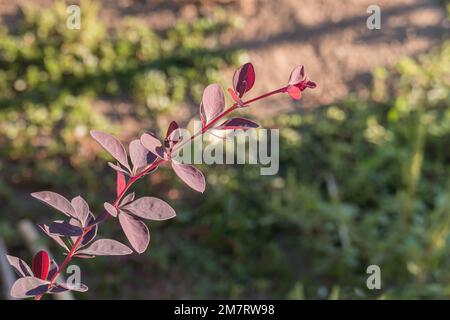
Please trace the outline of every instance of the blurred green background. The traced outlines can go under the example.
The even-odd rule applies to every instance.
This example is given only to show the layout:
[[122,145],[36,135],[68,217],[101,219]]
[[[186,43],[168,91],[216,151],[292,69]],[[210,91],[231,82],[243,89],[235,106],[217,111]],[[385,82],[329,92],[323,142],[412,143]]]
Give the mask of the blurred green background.
[[[137,184],[137,194],[161,196],[177,209],[177,218],[173,221],[149,224],[152,240],[146,254],[81,261],[83,282],[91,288],[87,293],[75,296],[80,299],[211,298],[339,299],[396,298],[450,298],[450,42],[443,40],[417,55],[399,58],[391,68],[375,67],[362,95],[352,91],[334,102],[263,118],[263,127],[280,129],[280,172],[275,176],[260,176],[258,166],[202,166],[208,181],[207,191],[202,195],[189,191],[165,168]],[[41,190],[57,190],[68,197],[80,194],[88,200],[95,213],[100,212],[103,202],[110,200],[114,192],[114,176],[106,164],[107,157],[87,134],[93,128],[117,134],[125,141],[148,129],[162,133],[173,116],[195,117],[204,86],[213,82],[230,83],[224,76],[249,57],[237,46],[222,46],[220,36],[241,27],[238,15],[222,9],[220,0],[214,4],[210,14],[197,16],[189,21],[179,19],[163,30],[154,30],[135,19],[125,19],[119,28],[110,28],[104,19],[98,19],[100,2],[82,2],[82,31],[66,29],[66,4],[57,1],[44,9],[23,4],[17,18],[1,25],[0,33],[0,230],[10,253],[29,261],[31,257],[16,231],[17,221],[26,218],[36,223],[45,222],[58,215],[32,200],[28,193]],[[382,290],[368,290],[366,268],[372,264],[380,265],[382,274]],[[118,225],[109,223],[101,228],[101,235],[125,241]],[[61,262],[60,250],[42,236]],[[442,1],[439,10],[449,13],[448,2]],[[271,104],[286,104],[290,101],[274,99]]]

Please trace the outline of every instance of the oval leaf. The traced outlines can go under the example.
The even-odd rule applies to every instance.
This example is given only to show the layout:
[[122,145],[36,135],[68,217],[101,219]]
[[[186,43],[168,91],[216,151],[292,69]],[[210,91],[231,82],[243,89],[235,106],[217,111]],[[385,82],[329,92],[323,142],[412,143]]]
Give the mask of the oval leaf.
[[245,64],[235,71],[233,78],[233,83],[234,89],[238,94],[240,98],[253,87],[255,80],[255,73],[253,65],[251,63],[247,63]]
[[38,226],[44,233],[55,241],[62,247],[67,251],[69,251],[68,247],[67,246],[61,238],[60,236],[56,235],[50,233],[50,227],[46,224],[38,224]]
[[26,276],[28,277],[19,278],[13,285],[10,292],[11,296],[15,298],[26,298],[35,296],[40,295],[47,292],[48,288],[49,282],[35,277]]
[[181,141],[181,133],[180,129],[178,125],[175,121],[172,121],[169,126],[166,135],[165,142],[166,152],[169,153],[171,152],[173,148],[177,143]]
[[130,172],[129,172],[117,165],[110,162],[106,163],[113,169],[116,171],[124,173],[127,176],[131,175],[130,174]]
[[295,100],[299,100],[301,98],[302,94],[301,89],[296,86],[291,85],[290,84],[286,90],[292,99],[293,98]]
[[230,129],[237,130],[245,130],[254,128],[258,128],[259,126],[256,122],[243,118],[235,118],[228,120],[223,123],[214,129],[217,130],[232,130]]
[[104,208],[111,216],[116,217],[117,217],[118,211],[117,213],[117,209],[114,206],[109,203],[105,202],[104,204]]
[[144,252],[148,246],[150,239],[150,234],[148,229],[146,225],[140,220],[128,214],[121,211],[118,216],[120,223],[125,234],[130,243],[136,252],[140,254]]
[[176,141],[180,139],[179,128],[179,126],[176,121],[171,121],[171,122],[166,133],[166,137],[165,139],[169,140]]
[[129,203],[135,199],[135,193],[133,192],[131,193],[130,193],[123,197],[122,202],[121,200],[120,206],[122,206]]
[[156,158],[156,156],[144,147],[139,139],[136,139],[131,142],[129,146],[130,156],[131,161],[133,166],[133,172],[134,174],[138,174],[143,168],[147,166],[147,164],[152,163]]
[[238,107],[244,107],[244,105],[243,101],[239,98],[234,90],[230,88],[229,87],[227,91],[229,92],[229,93],[234,102],[236,103]]
[[178,163],[172,160],[172,167],[175,172],[182,181],[183,181],[190,187],[196,191],[203,193],[206,187],[205,178],[201,171],[200,171],[191,165],[187,165]]
[[33,197],[43,202],[48,205],[69,216],[75,217],[75,213],[74,209],[69,201],[64,197],[54,192],[50,191],[44,191],[40,192],[36,192],[31,194]]
[[46,280],[50,269],[50,259],[48,253],[45,251],[41,250],[34,256],[33,263],[33,272],[35,277],[37,277],[42,280]]
[[65,221],[53,221],[49,226],[49,232],[52,234],[60,236],[77,236],[81,235],[83,231],[81,227],[76,226]]
[[289,85],[294,86],[299,84],[306,79],[306,77],[303,64],[299,66],[297,66],[291,73],[288,83]]
[[161,141],[152,134],[148,133],[144,133],[141,137],[140,140],[142,145],[148,150],[155,155],[161,158],[165,157],[164,156],[164,151],[162,146]]
[[168,204],[164,201],[160,199],[153,197],[142,197],[121,208],[137,216],[142,218],[151,220],[160,221],[170,219],[176,216],[175,210]]
[[220,85],[216,84],[211,84],[204,89],[202,100],[202,106],[206,123],[207,123],[222,113],[225,108],[225,98],[224,93]]
[[82,259],[90,259],[95,258],[95,255],[81,254],[75,254],[74,257]]
[[131,170],[129,166],[126,152],[124,147],[120,141],[116,138],[109,134],[98,131],[91,131],[91,136],[122,165],[129,170]]
[[86,226],[86,222],[89,216],[89,207],[85,200],[80,196],[76,196],[78,197],[73,198],[71,202],[71,204],[74,209],[75,214],[77,219],[80,221],[82,226]]
[[[95,238],[97,234],[98,226],[97,224],[93,224],[88,232],[84,234],[84,235],[80,245],[85,246],[88,244]],[[91,214],[87,221],[88,221],[88,225],[89,225],[96,220],[93,214],[91,212]]]
[[7,260],[18,276],[23,277],[29,276],[33,276],[33,272],[27,263],[26,263],[21,259],[13,256],[7,255],[6,256]]
[[131,249],[125,245],[115,240],[109,239],[101,239],[94,242],[87,248],[77,251],[77,255],[79,254],[99,256],[127,255],[132,253]]

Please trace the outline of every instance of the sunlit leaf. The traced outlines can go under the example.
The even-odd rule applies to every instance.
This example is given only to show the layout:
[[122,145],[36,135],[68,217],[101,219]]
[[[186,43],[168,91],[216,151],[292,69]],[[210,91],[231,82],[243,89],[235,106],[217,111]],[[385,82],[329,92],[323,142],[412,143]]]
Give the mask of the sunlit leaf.
[[176,216],[175,210],[168,204],[164,201],[160,199],[152,197],[142,197],[122,207],[121,209],[125,210],[139,217],[146,219],[159,221],[164,220],[170,219]]
[[131,161],[133,166],[133,173],[136,174],[140,173],[141,170],[151,163],[156,159],[156,155],[155,155],[144,147],[139,139],[136,139],[131,142],[129,146],[130,156]]
[[69,216],[76,217],[74,209],[69,201],[64,197],[54,192],[50,191],[43,191],[41,192],[36,192],[31,194],[33,197],[58,210],[59,211]]
[[115,240],[109,239],[99,239],[94,242],[88,247],[81,250],[77,251],[77,254],[82,254],[98,256],[104,256],[123,255],[127,255],[132,253],[131,249],[125,245]]
[[206,123],[210,122],[213,119],[223,112],[225,108],[225,97],[222,89],[220,85],[216,84],[211,84],[204,89],[202,100],[202,105],[204,116]]
[[165,157],[164,156],[164,150],[162,146],[161,141],[152,134],[148,133],[144,133],[141,137],[140,139],[141,143],[144,147],[155,155],[161,158]]
[[129,176],[131,173],[128,171],[124,169],[118,165],[114,164],[115,163],[108,162],[107,164],[113,169],[116,171],[124,173],[127,176]]
[[46,293],[48,289],[49,282],[35,277],[27,276],[28,277],[19,278],[13,285],[10,292],[11,296],[15,298],[25,298],[32,297]]
[[303,81],[304,81],[306,77],[303,64],[299,66],[297,66],[291,73],[288,83],[289,85],[294,86],[299,84]]
[[127,154],[125,149],[121,142],[116,138],[109,134],[98,131],[91,131],[91,136],[122,165],[130,171],[130,168],[128,163]]
[[80,221],[82,226],[85,226],[87,220],[89,216],[89,207],[85,200],[80,196],[76,196],[78,197],[73,198],[71,202],[71,204],[74,209],[75,214],[76,218]]
[[7,255],[6,256],[6,257],[9,263],[17,274],[21,277],[29,276],[33,276],[33,272],[26,262],[25,262],[21,259],[13,256]]
[[175,172],[182,181],[183,181],[190,187],[196,191],[203,193],[206,187],[206,184],[204,176],[201,171],[200,171],[191,165],[182,164],[172,161],[172,167]]

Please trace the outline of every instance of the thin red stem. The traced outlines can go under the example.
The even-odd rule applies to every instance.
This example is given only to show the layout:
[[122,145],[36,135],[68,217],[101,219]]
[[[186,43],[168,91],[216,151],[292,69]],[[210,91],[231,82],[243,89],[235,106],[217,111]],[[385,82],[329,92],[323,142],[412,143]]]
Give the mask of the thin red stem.
[[242,103],[245,105],[250,105],[250,104],[262,99],[273,95],[278,93],[282,93],[286,92],[287,87],[284,87],[277,89],[264,94],[249,100]]
[[[213,119],[206,125],[189,139],[181,143],[174,148],[168,157],[170,159],[173,154],[184,146],[202,135],[210,129],[221,119],[239,108],[235,102],[234,104],[225,110]],[[113,204],[116,209],[118,207],[121,200],[125,194],[134,183],[161,164],[167,161],[166,159],[158,158],[139,174],[130,178],[125,187],[117,197]],[[83,239],[83,238],[95,225],[91,225],[83,230],[83,233],[77,238],[68,254],[61,264],[58,271],[51,277],[49,287],[54,284],[55,280],[71,260]],[[243,105],[246,107],[257,101],[275,94],[285,92],[287,87],[282,87],[282,88],[269,92],[254,98],[247,101],[243,101]],[[42,294],[35,297],[35,300],[40,300],[44,294]],[[108,215],[104,222],[111,216]]]

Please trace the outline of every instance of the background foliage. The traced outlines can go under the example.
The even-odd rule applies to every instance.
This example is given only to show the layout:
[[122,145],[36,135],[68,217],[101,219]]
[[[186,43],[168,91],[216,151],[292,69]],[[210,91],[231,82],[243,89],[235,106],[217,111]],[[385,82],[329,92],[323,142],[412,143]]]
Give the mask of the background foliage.
[[[374,69],[370,96],[365,99],[351,95],[340,103],[321,107],[312,111],[301,111],[267,120],[264,127],[281,128],[280,173],[276,176],[260,176],[258,166],[205,166],[209,187],[204,195],[195,195],[170,179],[169,173],[162,170],[139,187],[138,193],[150,192],[161,195],[175,205],[178,213],[176,221],[154,225],[149,254],[138,256],[81,262],[90,291],[80,298],[361,298],[447,298],[450,294],[450,251],[450,186],[449,181],[450,145],[450,42],[444,42],[439,48],[417,59],[403,58],[393,70]],[[38,16],[34,10],[25,10],[25,21],[15,30],[2,30],[0,37],[0,80],[1,198],[2,202],[1,231],[7,238],[11,250],[21,250],[21,244],[12,231],[18,218],[29,217],[34,221],[45,220],[51,212],[27,201],[27,191],[64,186],[68,195],[83,194],[98,211],[113,191],[111,179],[97,176],[107,172],[103,159],[94,159],[85,135],[91,127],[112,131],[111,122],[120,126],[123,115],[102,113],[92,106],[98,98],[113,100],[119,97],[132,102],[131,116],[139,129],[151,125],[142,118],[153,119],[162,113],[171,114],[185,100],[197,101],[204,85],[217,80],[219,68],[237,63],[238,53],[217,50],[205,40],[231,24],[229,20],[201,19],[193,24],[180,23],[160,35],[131,21],[123,31],[109,31],[96,20],[94,10],[85,10],[89,32],[73,33],[60,26],[63,12],[60,8]],[[383,290],[366,290],[366,267],[372,264],[381,265]],[[102,233],[121,233],[115,226],[109,225]]]

